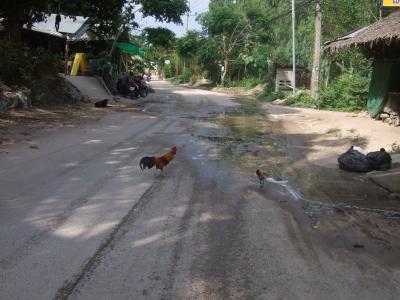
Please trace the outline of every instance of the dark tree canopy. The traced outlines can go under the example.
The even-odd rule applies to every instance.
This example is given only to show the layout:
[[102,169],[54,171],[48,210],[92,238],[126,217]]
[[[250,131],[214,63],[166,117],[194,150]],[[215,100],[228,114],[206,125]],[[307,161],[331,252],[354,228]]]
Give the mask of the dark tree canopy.
[[148,27],[143,30],[144,37],[146,41],[146,43],[150,45],[164,47],[162,48],[168,49],[173,47],[175,42],[175,33],[170,30],[169,29],[160,27],[156,28],[150,28]]
[[178,24],[182,24],[181,15],[182,15],[190,10],[187,4],[187,0],[136,0],[132,2],[134,2],[141,5],[142,7],[140,10],[144,16],[152,16],[156,18],[156,20],[161,21],[170,22]]

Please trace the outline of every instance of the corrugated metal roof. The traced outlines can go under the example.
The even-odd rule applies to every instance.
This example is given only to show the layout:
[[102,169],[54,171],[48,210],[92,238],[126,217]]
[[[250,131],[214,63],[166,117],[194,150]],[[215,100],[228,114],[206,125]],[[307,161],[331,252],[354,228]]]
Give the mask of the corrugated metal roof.
[[65,35],[64,35],[61,33],[54,31],[56,30],[52,31],[46,30],[39,28],[31,28],[32,31],[35,31],[47,34],[58,37],[66,39]]
[[39,22],[33,24],[32,29],[38,31],[47,33],[52,34],[56,33],[62,33],[70,35],[74,35],[78,32],[88,19],[88,18],[80,16],[75,16],[71,18],[67,16],[61,15],[61,20],[59,30],[58,32],[56,31],[55,24],[56,14],[51,14],[45,21]]

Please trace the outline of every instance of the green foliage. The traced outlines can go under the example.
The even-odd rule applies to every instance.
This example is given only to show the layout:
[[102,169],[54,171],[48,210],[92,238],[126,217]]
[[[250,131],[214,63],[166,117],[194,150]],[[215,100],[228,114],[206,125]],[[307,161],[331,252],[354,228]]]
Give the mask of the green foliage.
[[319,96],[317,99],[313,99],[307,91],[299,91],[295,96],[289,95],[286,99],[286,104],[301,107],[308,107],[332,110],[345,111],[351,112],[352,111],[359,111],[366,108],[368,93],[370,79],[351,72],[347,72],[333,81],[330,85],[321,91]]
[[257,96],[257,98],[264,101],[271,102],[278,99],[283,99],[287,97],[290,93],[291,92],[285,91],[281,91],[275,92],[275,89],[273,88],[266,88],[263,93]]
[[173,48],[175,41],[175,33],[170,30],[166,28],[159,27],[155,28],[150,28],[148,27],[143,30],[143,34],[148,45],[151,45],[161,47],[165,49],[169,49]]
[[27,85],[31,84],[32,80],[48,75],[55,76],[58,71],[59,60],[54,54],[42,48],[31,49],[25,46],[22,47],[11,42],[1,41],[0,46],[0,79],[9,85]]
[[226,85],[228,87],[242,87],[246,89],[247,90],[253,89],[253,88],[262,83],[262,81],[257,78],[249,77],[250,78],[245,78],[241,80],[232,81],[228,81]]
[[192,75],[192,70],[188,68],[186,68],[182,73],[182,74],[178,76],[178,81],[181,83],[186,83],[190,82]]
[[176,50],[179,56],[183,58],[188,59],[195,57],[199,48],[201,44],[201,37],[199,33],[194,31],[190,31],[183,37],[178,39],[176,43]]
[[141,11],[144,17],[153,16],[157,21],[164,22],[172,22],[176,24],[182,24],[181,15],[189,11],[188,2],[187,0],[164,0],[160,1],[148,0],[125,0],[126,2],[130,2],[136,5],[141,5],[140,11]]
[[366,108],[370,78],[362,76],[356,73],[351,72],[347,72],[333,81],[333,82],[320,92],[318,103],[318,107],[326,109],[333,109],[343,111],[358,111]]
[[286,99],[286,103],[287,105],[291,105],[299,107],[316,107],[317,103],[317,100],[312,98],[309,93],[309,92],[302,90],[301,90],[296,93],[296,95],[290,94]]
[[163,71],[164,77],[166,78],[170,78],[174,77],[176,73],[175,64],[175,60],[170,60],[170,64],[165,65]]
[[105,72],[109,71],[112,66],[111,59],[111,58],[108,51],[103,51],[99,53],[97,58],[98,66],[98,71],[99,71],[104,74]]
[[63,61],[50,52],[41,48],[31,49],[27,47],[22,47],[11,42],[3,41],[0,44],[0,79],[6,84],[11,86],[16,85],[20,87],[27,87],[30,91],[30,99],[33,104],[57,102],[70,102],[75,97],[70,97],[68,84],[65,79],[59,76],[58,73],[63,67]]

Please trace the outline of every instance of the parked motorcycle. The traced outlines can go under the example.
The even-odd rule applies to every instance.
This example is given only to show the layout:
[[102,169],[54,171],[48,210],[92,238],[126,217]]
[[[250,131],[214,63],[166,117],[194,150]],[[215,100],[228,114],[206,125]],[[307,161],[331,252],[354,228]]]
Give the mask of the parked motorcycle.
[[143,77],[144,76],[139,76],[134,78],[130,85],[130,95],[129,93],[130,98],[146,97],[148,94],[148,87],[146,81]]

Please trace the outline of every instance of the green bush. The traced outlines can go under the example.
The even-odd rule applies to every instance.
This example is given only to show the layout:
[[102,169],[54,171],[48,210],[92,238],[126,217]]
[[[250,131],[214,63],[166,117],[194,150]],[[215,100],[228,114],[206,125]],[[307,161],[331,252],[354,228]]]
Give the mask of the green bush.
[[56,76],[58,72],[58,67],[59,61],[55,55],[48,51],[42,48],[30,48],[26,46],[17,45],[8,41],[2,40],[0,43],[0,77],[6,84],[10,85],[29,86],[33,80],[49,75]]
[[182,73],[182,74],[178,76],[178,79],[180,83],[186,83],[190,82],[192,75],[192,70],[188,68],[186,68]]
[[289,91],[280,91],[276,92],[275,89],[275,87],[271,85],[267,85],[264,91],[264,92],[257,96],[257,98],[264,101],[271,102],[278,99],[283,99],[287,97],[290,93]]
[[231,81],[227,80],[226,85],[226,87],[242,87],[246,89],[247,90],[253,89],[255,87],[259,84],[263,82],[257,78],[248,77],[250,78],[245,78],[241,80],[239,80]]
[[319,108],[330,109],[342,111],[358,111],[366,108],[370,78],[362,76],[356,73],[348,72],[334,80],[331,84],[320,92],[318,103]]
[[286,99],[286,104],[301,107],[317,107],[318,105],[318,101],[317,99],[313,99],[309,93],[309,92],[302,90],[301,90],[296,93],[296,95],[289,95]]
[[170,64],[165,65],[163,69],[163,73],[165,78],[170,78],[174,77],[176,72],[175,65],[175,61],[173,60],[171,60]]

